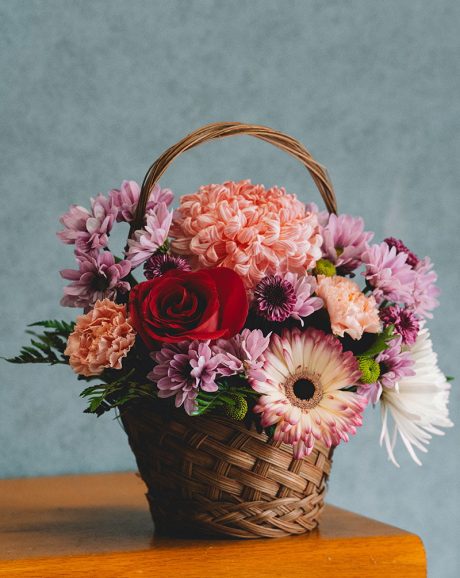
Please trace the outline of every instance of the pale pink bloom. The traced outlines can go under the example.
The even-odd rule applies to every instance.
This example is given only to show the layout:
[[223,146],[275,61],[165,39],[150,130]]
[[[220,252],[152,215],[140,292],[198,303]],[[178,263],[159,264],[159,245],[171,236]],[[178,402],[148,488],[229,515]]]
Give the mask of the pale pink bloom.
[[300,459],[311,453],[317,441],[329,447],[337,446],[340,442],[349,440],[349,434],[354,434],[357,427],[362,424],[362,413],[367,404],[366,399],[356,393],[343,389],[357,384],[361,374],[356,360],[351,352],[344,352],[338,338],[311,327],[305,330],[295,328],[291,330],[285,329],[281,336],[272,333],[269,346],[264,353],[264,364],[262,369],[256,371],[254,376],[249,372],[250,382],[255,391],[261,394],[253,411],[261,415],[261,423],[263,427],[275,426],[274,439],[293,445],[295,459]]
[[164,345],[162,349],[151,354],[156,364],[147,377],[157,384],[159,398],[175,397],[175,406],[179,407],[183,405],[186,412],[191,415],[195,412],[197,405],[195,400],[200,390],[211,392],[217,391],[218,387],[216,382],[221,356],[214,353],[211,349],[208,341],[201,342],[195,341],[191,342],[187,341]]
[[[120,189],[114,189],[110,191],[109,195],[112,205],[116,210],[117,214],[116,218],[118,222],[125,222],[132,223],[140,196],[141,187],[134,181],[128,181],[126,180],[122,182]],[[174,195],[170,189],[161,189],[159,185],[155,184],[151,191],[148,203],[146,209],[148,211],[152,209],[159,203],[164,203],[168,206],[172,203]]]
[[362,260],[366,268],[363,273],[368,283],[373,289],[373,294],[379,304],[385,300],[389,300],[398,303],[411,303],[415,279],[415,271],[406,263],[408,255],[404,252],[397,252],[396,247],[390,247],[387,243],[383,242],[379,244],[372,245],[363,255]]
[[212,346],[213,352],[221,355],[221,365],[218,370],[223,376],[228,376],[240,373],[246,373],[251,369],[253,376],[255,371],[261,368],[263,363],[263,354],[268,346],[270,339],[269,335],[265,337],[260,329],[253,330],[244,329],[241,333],[236,335],[230,339],[218,339]]
[[162,202],[158,204],[146,214],[146,221],[143,228],[134,232],[134,237],[128,240],[128,250],[125,257],[130,261],[133,269],[145,261],[155,253],[167,240],[172,219],[172,212],[169,211],[166,203]]
[[173,250],[178,254],[191,256],[196,267],[224,266],[235,270],[243,279],[247,287],[251,290],[264,276],[290,270],[301,274],[314,267],[321,254],[322,239],[316,214],[306,210],[304,205],[293,195],[287,194],[284,189],[276,187],[267,190],[261,185],[253,185],[248,181],[228,182],[221,185],[202,186],[196,193],[183,196],[174,217],[171,232]]
[[349,272],[357,268],[361,263],[361,257],[368,247],[368,242],[373,238],[373,233],[364,231],[364,223],[363,219],[344,214],[339,215],[331,214],[326,225],[322,228],[322,235],[324,240],[322,249],[323,255],[337,267]]
[[72,282],[64,290],[64,295],[61,301],[61,305],[71,307],[80,307],[85,308],[93,306],[99,300],[107,298],[112,300],[116,298],[118,292],[126,293],[130,288],[130,283],[122,280],[130,273],[131,263],[125,260],[116,263],[113,255],[107,251],[100,252],[77,253],[78,270],[67,269],[60,271],[61,277]]
[[69,336],[65,353],[69,358],[69,364],[76,373],[86,376],[100,375],[106,368],[122,369],[122,361],[134,344],[136,334],[127,317],[125,305],[119,305],[108,299],[96,302],[94,308],[87,313],[78,317],[74,330]]
[[64,244],[75,244],[77,238],[88,233],[86,226],[87,221],[91,217],[91,213],[84,207],[75,205],[71,205],[67,213],[65,213],[61,216],[60,221],[64,226],[64,230],[57,233],[57,235]]
[[330,318],[332,333],[341,337],[346,333],[356,340],[361,338],[364,332],[371,333],[377,333],[381,331],[381,325],[377,305],[373,296],[365,296],[355,282],[347,278],[339,276],[327,277],[319,274],[316,292],[318,296],[322,298]]
[[60,222],[65,226],[65,229],[57,234],[64,243],[71,244],[76,244],[77,249],[81,252],[87,252],[100,249],[107,246],[109,235],[116,217],[116,210],[112,208],[110,200],[100,194],[96,197],[91,199],[91,210],[90,212],[82,207],[72,205],[67,213],[60,218]]
[[313,295],[315,293],[317,285],[317,281],[315,277],[310,275],[300,275],[290,272],[286,272],[283,276],[284,280],[290,282],[294,288],[295,302],[291,314],[292,317],[300,321],[302,326],[304,325],[303,318],[308,317],[316,311],[322,308],[324,304],[322,299]]
[[433,265],[429,257],[419,260],[414,269],[415,275],[414,285],[412,299],[409,304],[413,309],[416,314],[422,317],[433,318],[431,311],[439,305],[438,297],[440,292],[436,285],[437,277],[436,271],[432,270]]

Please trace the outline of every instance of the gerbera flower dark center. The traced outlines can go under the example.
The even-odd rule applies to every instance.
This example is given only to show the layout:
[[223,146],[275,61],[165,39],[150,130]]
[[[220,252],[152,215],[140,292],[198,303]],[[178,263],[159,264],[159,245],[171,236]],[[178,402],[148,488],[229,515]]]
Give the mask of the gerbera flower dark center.
[[316,390],[315,386],[310,380],[302,378],[296,381],[293,385],[293,391],[295,395],[298,399],[305,400],[309,400],[313,398]]
[[313,375],[303,372],[299,372],[290,376],[285,383],[285,394],[291,404],[305,411],[312,409],[320,403],[323,397],[323,389],[317,375]]

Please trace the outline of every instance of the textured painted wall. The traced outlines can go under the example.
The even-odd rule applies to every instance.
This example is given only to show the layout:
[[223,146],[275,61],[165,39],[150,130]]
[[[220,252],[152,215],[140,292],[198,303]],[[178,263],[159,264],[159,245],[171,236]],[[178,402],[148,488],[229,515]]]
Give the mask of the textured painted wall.
[[[272,125],[301,139],[330,170],[342,211],[362,215],[379,238],[391,234],[403,238],[419,255],[431,254],[441,277],[442,304],[431,326],[441,365],[448,374],[458,374],[459,219],[459,3],[455,0],[286,2],[142,1],[0,0],[1,286],[1,355],[13,355],[25,338],[24,325],[40,318],[71,317],[74,312],[58,308],[62,287],[57,271],[72,264],[71,249],[56,242],[57,217],[73,202],[86,204],[88,196],[118,186],[123,178],[141,180],[147,167],[164,149],[195,127],[213,120],[238,120]],[[420,533],[427,547],[431,577],[458,577],[459,555],[459,473],[458,430],[450,430],[444,439],[434,439],[422,469],[409,461],[401,450],[401,470],[394,469],[378,445],[379,414],[369,409],[367,425],[351,443],[337,451],[330,487],[330,502]],[[78,383],[67,368],[18,367],[1,363],[0,477],[130,469],[134,465],[123,433],[116,420],[83,415]],[[244,137],[207,145],[182,157],[162,180],[179,194],[192,191],[200,184],[247,177],[267,185],[282,184],[305,200],[320,198],[301,166],[267,145]],[[453,420],[459,421],[459,384],[454,385],[451,405]]]

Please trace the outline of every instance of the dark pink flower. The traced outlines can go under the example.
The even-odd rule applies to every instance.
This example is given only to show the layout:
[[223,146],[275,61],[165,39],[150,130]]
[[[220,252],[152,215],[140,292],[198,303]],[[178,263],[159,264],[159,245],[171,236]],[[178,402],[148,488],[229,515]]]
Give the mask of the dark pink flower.
[[127,261],[115,262],[114,256],[108,250],[103,252],[77,253],[77,260],[79,268],[77,270],[69,269],[60,271],[61,277],[72,282],[64,289],[64,295],[61,301],[61,305],[71,307],[79,307],[86,308],[94,306],[97,300],[109,299],[114,300],[118,292],[125,292],[130,290],[130,283],[121,280],[129,274],[132,265]]
[[420,327],[419,320],[413,311],[407,308],[404,308],[397,305],[386,307],[380,311],[380,319],[382,320],[385,327],[393,325],[397,334],[401,336],[404,344],[411,345],[415,343]]
[[144,264],[144,275],[148,280],[155,278],[160,277],[168,271],[173,269],[185,271],[191,271],[191,267],[185,259],[181,257],[162,253],[157,253],[150,257]]
[[398,253],[403,253],[407,254],[406,263],[412,267],[414,267],[418,264],[419,260],[417,256],[411,251],[408,248],[402,241],[393,237],[389,237],[384,239],[384,240],[390,248],[394,246]]

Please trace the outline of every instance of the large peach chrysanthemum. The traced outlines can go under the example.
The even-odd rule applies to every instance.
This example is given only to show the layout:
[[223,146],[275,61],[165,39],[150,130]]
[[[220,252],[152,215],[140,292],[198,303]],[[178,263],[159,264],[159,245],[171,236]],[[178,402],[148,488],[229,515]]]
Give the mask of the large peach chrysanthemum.
[[316,441],[320,441],[328,447],[337,446],[341,440],[348,441],[349,435],[356,433],[356,427],[362,425],[362,413],[367,403],[366,399],[358,394],[343,389],[357,383],[361,375],[356,360],[351,352],[344,352],[338,339],[315,328],[309,328],[305,331],[295,328],[291,330],[285,329],[281,336],[272,334],[268,349],[264,353],[265,362],[262,369],[258,369],[250,379],[252,387],[261,395],[253,411],[261,415],[261,423],[263,427],[276,426],[273,439],[293,445],[295,458],[299,459],[310,454]]
[[183,196],[175,213],[170,233],[173,238],[172,247],[177,254],[191,256],[195,266],[203,267],[226,266],[236,271],[243,279],[248,288],[252,288],[266,275],[288,270],[299,273],[304,273],[315,266],[316,261],[321,258],[321,248],[322,242],[316,213],[311,212],[293,195],[286,193],[284,189],[276,187],[266,190],[263,185],[254,185],[248,180],[237,182],[226,182],[220,185],[213,184],[200,187],[196,193]]
[[76,373],[86,376],[98,375],[106,368],[121,369],[123,359],[134,344],[136,332],[127,319],[125,305],[119,305],[108,299],[97,301],[93,309],[77,318],[75,328],[68,338],[67,347],[64,353],[69,357],[69,364]]

